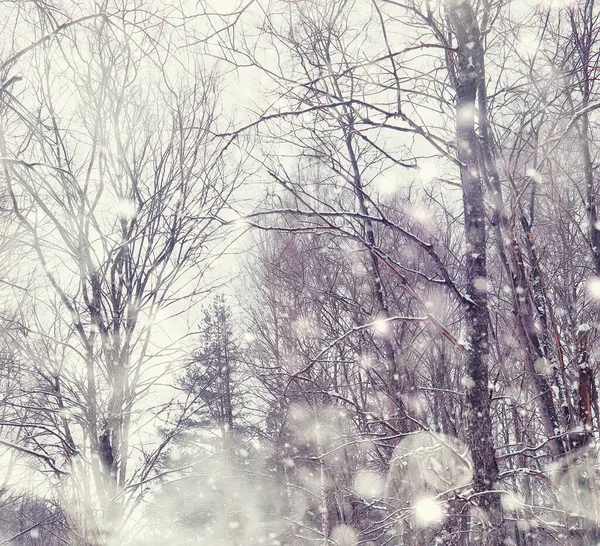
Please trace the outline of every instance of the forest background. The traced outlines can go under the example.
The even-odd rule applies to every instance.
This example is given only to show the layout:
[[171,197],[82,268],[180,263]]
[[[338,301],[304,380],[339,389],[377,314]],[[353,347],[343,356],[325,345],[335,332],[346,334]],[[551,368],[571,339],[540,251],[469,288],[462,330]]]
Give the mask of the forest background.
[[600,281],[599,146],[600,11],[594,0],[252,0],[217,2],[6,0],[0,4],[0,462],[0,544],[89,546],[174,544],[243,545],[588,545],[600,542],[600,415],[597,390]]

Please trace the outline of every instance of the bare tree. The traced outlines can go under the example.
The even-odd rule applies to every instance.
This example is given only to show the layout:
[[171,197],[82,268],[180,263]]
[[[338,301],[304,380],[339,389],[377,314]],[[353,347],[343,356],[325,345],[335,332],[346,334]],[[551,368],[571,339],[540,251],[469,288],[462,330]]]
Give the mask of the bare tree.
[[[146,410],[139,404],[153,389],[164,363],[155,360],[171,344],[160,318],[184,312],[196,299],[215,239],[215,217],[231,195],[236,169],[225,169],[223,151],[210,133],[217,120],[215,78],[197,68],[184,84],[185,70],[176,71],[182,83],[174,88],[167,78],[147,84],[145,72],[159,60],[152,39],[138,47],[126,35],[137,26],[124,19],[112,22],[102,18],[76,37],[78,44],[63,57],[68,69],[59,68],[65,85],[58,95],[50,83],[55,73],[48,60],[61,49],[50,47],[40,59],[40,79],[31,83],[39,90],[39,116],[45,120],[27,129],[25,145],[18,135],[3,133],[4,179],[9,188],[13,211],[21,227],[22,241],[43,278],[35,289],[57,303],[53,306],[37,307],[29,338],[22,343],[32,359],[36,385],[29,396],[45,398],[45,407],[39,409],[39,420],[68,440],[62,446],[38,444],[57,474],[68,473],[85,509],[86,524],[95,541],[112,540],[141,497],[144,481],[151,471],[152,453],[141,466],[133,455],[141,447],[135,444],[138,429],[144,426]],[[72,93],[77,103],[65,101],[64,92]],[[48,351],[57,355],[52,365],[47,365]]]

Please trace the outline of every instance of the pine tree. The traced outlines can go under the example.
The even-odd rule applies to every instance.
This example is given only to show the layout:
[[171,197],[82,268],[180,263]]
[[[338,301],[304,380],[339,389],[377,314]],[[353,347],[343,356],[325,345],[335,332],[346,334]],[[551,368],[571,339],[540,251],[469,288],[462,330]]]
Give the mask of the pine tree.
[[171,469],[182,468],[182,477],[168,480],[157,497],[159,506],[168,506],[178,533],[200,544],[228,545],[242,543],[242,534],[248,531],[247,501],[241,502],[245,490],[249,494],[249,480],[244,478],[244,472],[251,463],[249,450],[244,434],[244,428],[237,418],[242,406],[242,396],[239,387],[241,380],[241,355],[235,335],[231,308],[219,294],[204,310],[199,346],[177,383],[181,391],[181,418],[166,466]]
[[203,323],[201,327],[201,344],[180,381],[180,387],[198,408],[193,408],[190,418],[185,423],[192,429],[200,427],[220,430],[224,441],[232,434],[235,424],[234,398],[239,395],[236,380],[240,355],[233,329],[232,312],[223,295],[218,295],[204,311]]

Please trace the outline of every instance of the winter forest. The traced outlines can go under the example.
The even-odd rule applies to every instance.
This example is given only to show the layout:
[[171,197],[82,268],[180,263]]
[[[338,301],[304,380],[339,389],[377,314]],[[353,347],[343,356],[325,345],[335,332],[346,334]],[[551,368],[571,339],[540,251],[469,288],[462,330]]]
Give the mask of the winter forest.
[[595,546],[600,538],[600,3],[584,0],[2,0],[0,16],[0,546],[154,546],[188,544],[208,546]]

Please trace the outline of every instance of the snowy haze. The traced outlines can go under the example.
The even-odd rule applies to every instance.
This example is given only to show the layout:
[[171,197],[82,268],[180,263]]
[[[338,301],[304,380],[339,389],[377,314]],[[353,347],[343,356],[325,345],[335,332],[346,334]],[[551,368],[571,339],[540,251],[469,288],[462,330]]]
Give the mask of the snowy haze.
[[594,1],[348,0],[137,1],[14,1],[1,3],[0,78],[0,544],[93,546],[191,544],[218,546],[550,545],[600,543],[598,435],[600,415],[597,392],[600,261],[598,110],[600,12]]

